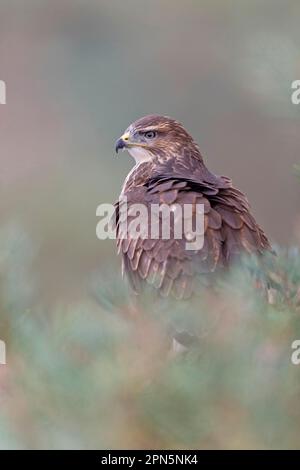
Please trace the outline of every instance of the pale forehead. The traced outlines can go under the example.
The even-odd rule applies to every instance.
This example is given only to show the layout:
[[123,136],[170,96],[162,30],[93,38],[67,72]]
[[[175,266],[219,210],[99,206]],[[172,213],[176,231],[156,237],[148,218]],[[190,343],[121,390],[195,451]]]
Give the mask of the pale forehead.
[[142,129],[153,130],[159,127],[161,128],[166,127],[166,128],[176,124],[178,125],[177,121],[174,120],[166,116],[153,115],[149,115],[139,119],[131,124],[128,129],[128,131],[137,130]]
[[140,130],[147,131],[156,130],[158,126],[158,124],[154,125],[141,125],[137,126],[133,123],[126,129],[126,133],[132,133]]

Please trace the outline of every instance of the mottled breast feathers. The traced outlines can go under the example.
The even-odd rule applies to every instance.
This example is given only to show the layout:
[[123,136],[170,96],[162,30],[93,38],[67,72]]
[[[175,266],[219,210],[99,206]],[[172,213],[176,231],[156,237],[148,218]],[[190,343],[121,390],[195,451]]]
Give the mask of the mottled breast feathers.
[[125,182],[122,193],[127,198],[128,212],[128,222],[130,223],[130,205],[137,203],[144,203],[149,211],[152,204],[180,205],[191,204],[196,208],[196,204],[203,204],[205,213],[204,236],[204,246],[199,250],[186,250],[186,238],[175,239],[172,231],[169,239],[150,239],[148,230],[148,239],[141,236],[137,238],[121,237],[120,230],[119,201],[116,205],[117,246],[123,257],[123,267],[135,291],[139,292],[145,284],[153,285],[163,296],[172,295],[179,299],[189,298],[199,287],[199,282],[205,283],[212,273],[229,266],[242,253],[261,254],[266,250],[270,250],[270,245],[266,236],[251,214],[248,202],[243,193],[233,187],[230,178],[217,176],[209,172],[202,160],[186,157],[182,159],[171,158],[163,162],[157,159],[136,166]]

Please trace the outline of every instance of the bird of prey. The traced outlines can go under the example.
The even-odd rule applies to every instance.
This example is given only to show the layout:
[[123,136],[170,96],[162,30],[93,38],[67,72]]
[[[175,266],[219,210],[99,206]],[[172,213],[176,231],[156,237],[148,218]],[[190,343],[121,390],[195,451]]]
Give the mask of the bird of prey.
[[133,204],[142,203],[149,211],[152,204],[165,204],[169,206],[189,204],[194,208],[192,217],[195,216],[197,204],[201,204],[204,209],[204,245],[194,250],[186,250],[187,235],[183,233],[181,238],[174,238],[174,226],[168,239],[160,236],[152,239],[146,226],[148,236],[131,237],[130,232],[125,235],[120,233],[120,199],[116,204],[115,218],[118,250],[123,254],[123,268],[134,290],[138,292],[147,284],[152,285],[163,296],[184,299],[190,298],[197,289],[197,283],[206,280],[211,274],[227,268],[244,253],[259,255],[266,251],[271,251],[271,246],[264,232],[251,213],[248,201],[244,194],[233,186],[230,178],[213,174],[206,166],[197,144],[191,136],[179,122],[169,117],[157,115],[148,115],[131,124],[116,143],[116,151],[127,149],[135,161],[135,165],[125,180],[121,194],[127,201],[127,213],[130,220],[130,208]]

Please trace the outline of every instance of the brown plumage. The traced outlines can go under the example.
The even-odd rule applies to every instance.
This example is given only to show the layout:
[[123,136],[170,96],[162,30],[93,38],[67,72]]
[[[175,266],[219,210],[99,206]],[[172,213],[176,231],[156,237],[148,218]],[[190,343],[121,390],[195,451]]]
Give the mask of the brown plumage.
[[126,179],[121,194],[127,197],[129,223],[133,216],[130,213],[130,206],[135,203],[144,203],[149,211],[152,204],[160,204],[175,205],[192,204],[195,212],[197,204],[204,204],[205,212],[205,222],[204,245],[200,250],[186,250],[186,235],[181,239],[174,239],[174,224],[169,239],[150,239],[150,227],[142,227],[149,237],[130,238],[130,233],[125,237],[120,234],[119,201],[116,206],[117,245],[123,257],[123,267],[134,289],[139,292],[144,283],[153,285],[164,296],[173,295],[177,298],[189,298],[197,288],[198,281],[205,283],[211,273],[228,266],[243,253],[260,255],[266,250],[271,249],[268,239],[250,212],[249,204],[244,194],[233,187],[230,178],[215,175],[209,171],[205,165],[197,144],[180,123],[168,117],[153,115],[142,118],[132,124],[117,142],[117,150],[126,148],[136,160],[136,165]]

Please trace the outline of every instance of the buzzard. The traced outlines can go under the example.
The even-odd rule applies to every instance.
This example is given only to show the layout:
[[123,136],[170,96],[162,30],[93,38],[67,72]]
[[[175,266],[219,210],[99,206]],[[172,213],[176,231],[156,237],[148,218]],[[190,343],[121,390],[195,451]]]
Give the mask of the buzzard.
[[[248,201],[244,194],[233,186],[230,178],[213,174],[206,166],[197,144],[191,136],[179,122],[169,117],[157,115],[148,115],[131,124],[125,132],[116,142],[116,152],[126,149],[135,160],[135,165],[125,180],[119,200],[116,204],[115,218],[118,250],[123,254],[123,268],[134,290],[138,292],[148,283],[159,291],[162,296],[173,296],[178,299],[185,299],[190,297],[197,291],[199,282],[204,283],[215,273],[227,268],[244,253],[260,255],[265,251],[271,251],[270,244],[264,232],[251,213]],[[120,229],[120,200],[126,196],[128,220],[132,218],[130,211],[131,206],[138,203],[143,204],[149,212],[152,204],[165,204],[171,207],[180,207],[188,203],[193,208],[190,217],[195,217],[198,205],[204,209],[204,245],[191,251],[186,248],[187,235],[183,232],[181,239],[174,236],[174,226],[168,239],[161,237],[151,238],[147,227],[143,227],[140,236],[132,237],[129,230],[124,237]]]

